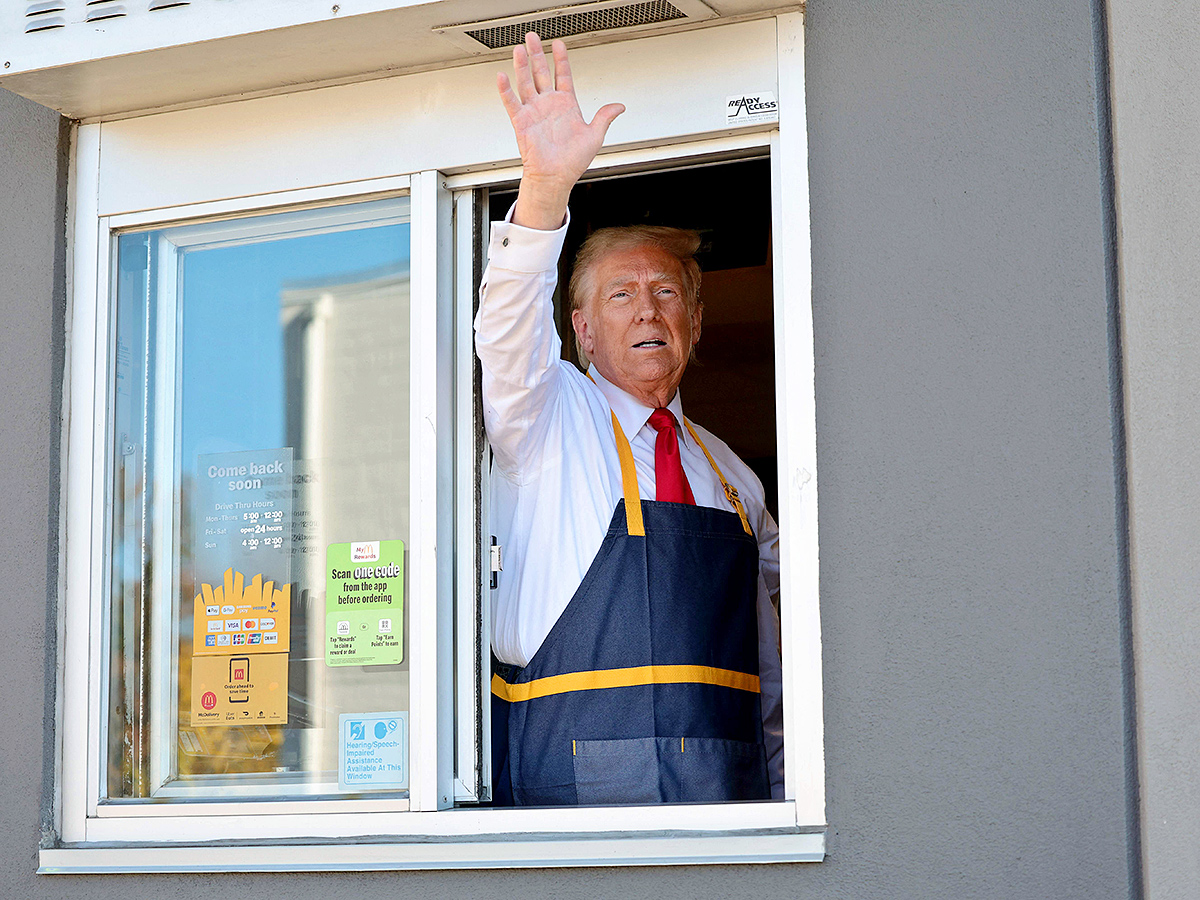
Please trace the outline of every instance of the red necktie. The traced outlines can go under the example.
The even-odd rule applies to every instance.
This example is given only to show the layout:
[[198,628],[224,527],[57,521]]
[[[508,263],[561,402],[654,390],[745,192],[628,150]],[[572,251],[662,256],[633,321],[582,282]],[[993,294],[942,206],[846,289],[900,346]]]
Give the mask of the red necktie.
[[657,408],[649,418],[649,423],[658,432],[655,447],[656,500],[695,505],[695,501],[682,466],[676,431],[676,418],[667,408]]

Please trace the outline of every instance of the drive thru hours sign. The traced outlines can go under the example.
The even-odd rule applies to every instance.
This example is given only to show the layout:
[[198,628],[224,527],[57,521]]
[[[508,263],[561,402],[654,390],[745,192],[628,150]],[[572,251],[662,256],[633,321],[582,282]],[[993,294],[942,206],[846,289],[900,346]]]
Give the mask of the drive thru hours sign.
[[340,714],[339,719],[339,764],[338,769],[339,791],[392,789],[406,789],[408,785],[408,711],[359,714]]

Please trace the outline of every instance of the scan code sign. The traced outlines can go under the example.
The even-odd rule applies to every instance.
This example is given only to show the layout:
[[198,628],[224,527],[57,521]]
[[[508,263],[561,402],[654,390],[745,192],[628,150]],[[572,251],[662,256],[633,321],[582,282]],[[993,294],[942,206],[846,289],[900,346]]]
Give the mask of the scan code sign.
[[400,540],[378,540],[333,544],[327,548],[325,662],[329,667],[397,664],[403,661],[404,542]]
[[392,789],[407,789],[408,732],[407,723],[408,713],[404,711],[363,714],[340,714],[339,719],[339,790],[346,791]]

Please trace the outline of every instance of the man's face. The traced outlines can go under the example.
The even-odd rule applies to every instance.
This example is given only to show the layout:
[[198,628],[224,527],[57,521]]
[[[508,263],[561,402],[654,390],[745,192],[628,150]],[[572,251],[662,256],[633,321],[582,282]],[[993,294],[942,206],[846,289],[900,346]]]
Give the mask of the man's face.
[[685,369],[693,346],[700,337],[701,312],[698,302],[693,306],[684,295],[682,265],[674,256],[658,247],[646,245],[628,250],[613,251],[599,261],[591,279],[594,291],[582,306],[572,313],[572,322],[584,352],[605,378],[650,406],[665,406],[672,398]]

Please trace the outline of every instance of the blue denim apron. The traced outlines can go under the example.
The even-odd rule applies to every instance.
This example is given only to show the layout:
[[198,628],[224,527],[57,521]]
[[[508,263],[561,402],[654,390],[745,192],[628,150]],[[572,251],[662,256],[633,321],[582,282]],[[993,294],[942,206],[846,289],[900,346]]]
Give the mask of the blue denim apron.
[[707,456],[736,512],[676,503],[641,500],[631,450],[614,414],[614,433],[621,462],[624,498],[617,503],[607,534],[583,581],[529,664],[521,668],[495,662],[492,689],[494,799],[497,805],[584,805],[770,799],[759,690],[757,603],[758,547],[740,501],[690,424],[684,423]]

